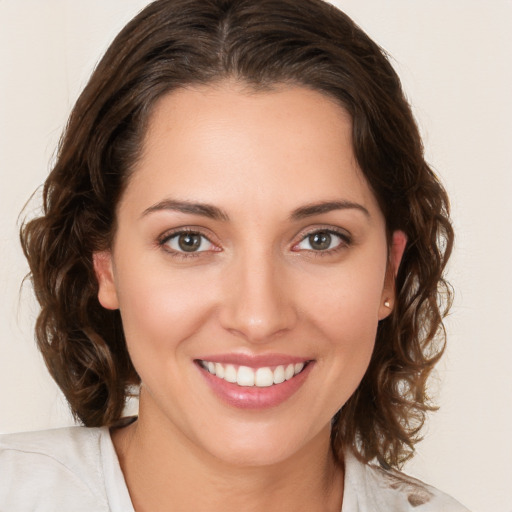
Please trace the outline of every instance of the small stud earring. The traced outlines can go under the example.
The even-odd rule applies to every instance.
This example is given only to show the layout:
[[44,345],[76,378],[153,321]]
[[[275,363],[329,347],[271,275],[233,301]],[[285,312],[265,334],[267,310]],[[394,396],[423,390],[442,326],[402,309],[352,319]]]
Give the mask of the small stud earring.
[[388,308],[392,307],[391,306],[390,303],[388,299],[386,299],[384,303],[384,306]]

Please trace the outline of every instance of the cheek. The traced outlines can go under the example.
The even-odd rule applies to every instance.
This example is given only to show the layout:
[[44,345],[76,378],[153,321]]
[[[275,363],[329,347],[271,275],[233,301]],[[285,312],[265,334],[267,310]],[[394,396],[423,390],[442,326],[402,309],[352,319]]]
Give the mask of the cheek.
[[385,273],[385,264],[376,266],[362,265],[360,269],[354,266],[346,267],[330,273],[329,277],[321,279],[317,275],[306,281],[302,294],[304,303],[304,310],[316,319],[317,324],[332,332],[346,335],[352,332],[355,334],[367,331],[371,333],[375,332],[378,321],[379,309],[381,305]]
[[[382,290],[383,272],[358,272],[353,268],[342,270],[341,265],[337,272],[332,272],[329,279],[320,279],[320,275],[302,280],[301,296],[303,324],[307,339],[312,341],[311,347],[317,361],[317,375],[321,376],[310,390],[314,413],[321,419],[330,418],[347,402],[359,385],[369,365],[373,351],[378,323],[378,311]],[[322,287],[317,286],[322,282]]]
[[142,346],[146,349],[150,346],[157,350],[170,348],[179,344],[180,340],[186,339],[196,331],[204,320],[208,313],[212,301],[210,296],[211,292],[208,288],[199,286],[200,282],[196,279],[191,279],[187,273],[172,271],[153,266],[146,266],[144,272],[119,272],[119,280],[118,293],[121,315],[123,319],[123,326],[129,349],[133,351]]
[[[369,265],[340,267],[338,272],[332,272],[329,279],[308,279],[302,293],[305,314],[308,318],[309,325],[314,327],[316,335],[325,343],[321,361],[327,379],[334,384],[341,396],[341,402],[346,401],[358,385],[366,370],[370,361],[374,346],[379,319],[378,314],[381,301],[385,271],[385,258],[383,258],[384,263]],[[314,285],[322,282],[322,289]]]

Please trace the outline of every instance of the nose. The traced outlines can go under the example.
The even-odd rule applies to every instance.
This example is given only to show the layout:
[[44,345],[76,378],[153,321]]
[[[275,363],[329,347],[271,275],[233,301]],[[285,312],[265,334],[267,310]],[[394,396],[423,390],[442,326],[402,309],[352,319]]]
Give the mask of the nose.
[[293,329],[297,321],[297,314],[293,299],[293,293],[284,268],[269,255],[262,254],[258,255],[253,253],[251,256],[238,258],[239,260],[231,263],[230,267],[225,271],[229,273],[229,278],[225,280],[224,297],[220,312],[220,320],[222,327],[237,336],[242,337],[248,342],[261,344],[274,340],[277,336]]

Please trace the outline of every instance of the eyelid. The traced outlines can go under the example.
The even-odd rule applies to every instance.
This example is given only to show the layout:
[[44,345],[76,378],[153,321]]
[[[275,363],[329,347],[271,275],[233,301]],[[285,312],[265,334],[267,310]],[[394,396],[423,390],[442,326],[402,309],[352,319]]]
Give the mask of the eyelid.
[[[193,226],[184,226],[180,227],[174,228],[163,233],[157,239],[157,245],[170,254],[174,256],[187,258],[188,257],[196,257],[204,253],[213,252],[219,252],[222,250],[217,242],[212,240],[213,237],[210,233],[206,234],[204,228]],[[207,240],[215,248],[213,249],[187,252],[174,249],[168,246],[168,241],[183,234],[196,234]]]
[[[296,252],[305,251],[319,255],[323,255],[333,253],[340,249],[347,247],[353,244],[353,239],[351,234],[344,229],[331,226],[315,226],[307,229],[299,234],[299,240],[292,245],[292,251],[295,250]],[[310,236],[317,233],[327,233],[336,236],[341,239],[341,243],[331,249],[321,250],[305,249],[295,249],[295,248]]]

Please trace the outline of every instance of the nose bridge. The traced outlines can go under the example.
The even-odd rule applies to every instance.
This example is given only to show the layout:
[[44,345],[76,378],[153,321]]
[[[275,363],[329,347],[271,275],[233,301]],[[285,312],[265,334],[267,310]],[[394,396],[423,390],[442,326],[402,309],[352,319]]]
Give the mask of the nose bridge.
[[263,343],[272,339],[274,335],[290,329],[296,320],[291,294],[287,286],[283,263],[270,249],[254,248],[245,251],[237,256],[229,267],[230,279],[226,280],[225,300],[223,305],[221,320],[224,328],[244,338],[253,343]]

